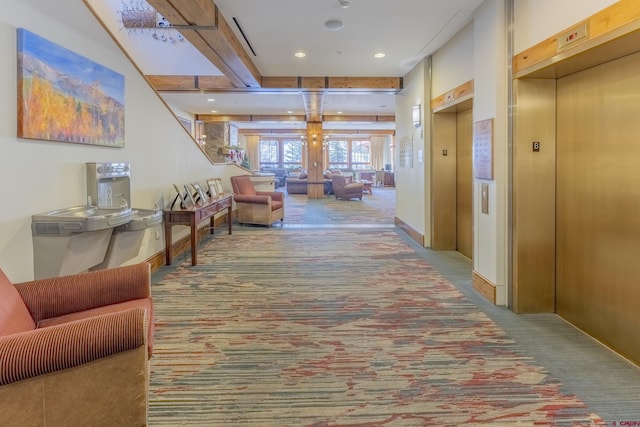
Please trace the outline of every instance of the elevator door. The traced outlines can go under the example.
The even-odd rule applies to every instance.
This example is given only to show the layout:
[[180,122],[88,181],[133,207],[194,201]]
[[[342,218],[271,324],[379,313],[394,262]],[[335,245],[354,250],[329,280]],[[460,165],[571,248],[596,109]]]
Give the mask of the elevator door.
[[640,54],[636,54],[557,80],[557,159],[556,310],[563,317],[636,362],[640,361],[640,335],[636,332],[640,319],[638,304],[640,300],[640,145],[638,138],[640,131]]
[[473,244],[473,223],[472,202],[473,198],[472,173],[472,110],[468,109],[457,113],[456,128],[456,151],[457,155],[456,164],[456,213],[457,217],[456,226],[456,250],[472,260]]

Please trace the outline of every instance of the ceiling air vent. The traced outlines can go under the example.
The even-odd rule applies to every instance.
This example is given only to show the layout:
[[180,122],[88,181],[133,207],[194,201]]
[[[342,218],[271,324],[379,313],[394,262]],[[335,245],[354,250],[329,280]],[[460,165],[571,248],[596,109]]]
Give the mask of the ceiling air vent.
[[257,55],[253,47],[249,41],[237,18],[235,17],[232,18],[238,30],[244,39],[247,45],[255,57]]

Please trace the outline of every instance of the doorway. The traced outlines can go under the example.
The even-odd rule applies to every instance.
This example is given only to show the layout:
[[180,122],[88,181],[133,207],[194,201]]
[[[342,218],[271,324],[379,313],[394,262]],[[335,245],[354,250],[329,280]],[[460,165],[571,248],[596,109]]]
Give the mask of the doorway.
[[473,188],[472,165],[473,112],[471,98],[434,114],[433,121],[432,184],[432,237],[431,248],[439,250],[456,250],[472,260],[473,254]]

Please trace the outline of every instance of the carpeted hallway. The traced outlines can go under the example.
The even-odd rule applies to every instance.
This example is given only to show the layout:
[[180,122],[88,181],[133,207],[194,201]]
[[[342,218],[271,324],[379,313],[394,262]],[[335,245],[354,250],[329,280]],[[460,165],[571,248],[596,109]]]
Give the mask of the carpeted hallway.
[[[374,194],[355,201],[334,203],[329,197],[305,207],[305,199],[286,197],[292,213],[282,226],[264,227],[237,226],[231,236],[221,232],[201,243],[198,266],[192,267],[186,256],[154,274],[153,294],[156,307],[156,346],[152,362],[149,423],[153,426],[418,426],[502,425],[507,426],[551,425],[574,426],[607,425],[633,420],[640,382],[634,382],[636,388],[609,392],[625,410],[602,414],[543,364],[527,336],[534,326],[547,325],[545,335],[568,325],[546,318],[527,327],[532,318],[487,305],[461,284],[470,272],[468,262],[456,253],[436,253],[418,247],[392,226],[394,212],[382,209],[362,215],[364,208],[394,200],[393,191],[374,190]],[[610,367],[638,375],[637,369],[606,351]],[[586,353],[597,351],[583,346],[579,334],[570,338]],[[541,342],[558,346],[550,335]],[[618,377],[620,387],[629,387]],[[315,217],[317,225],[307,221]]]

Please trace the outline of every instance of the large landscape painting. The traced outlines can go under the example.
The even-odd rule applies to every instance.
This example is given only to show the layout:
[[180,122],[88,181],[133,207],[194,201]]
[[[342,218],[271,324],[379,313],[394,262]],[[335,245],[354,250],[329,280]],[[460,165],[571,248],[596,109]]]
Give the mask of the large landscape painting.
[[117,147],[124,147],[124,76],[32,33],[24,29],[18,29],[18,137],[32,139],[57,141]]

